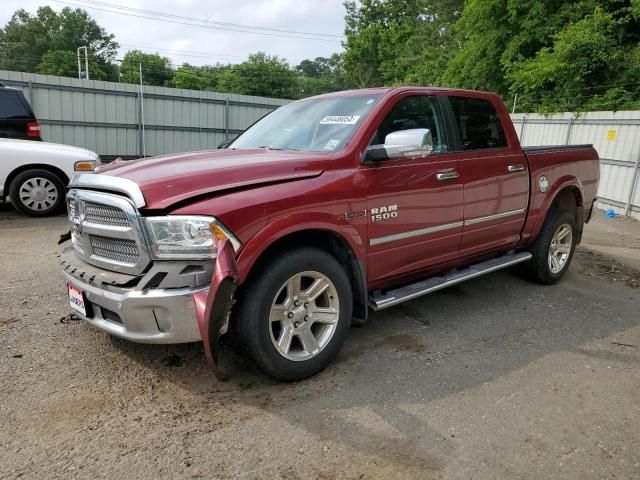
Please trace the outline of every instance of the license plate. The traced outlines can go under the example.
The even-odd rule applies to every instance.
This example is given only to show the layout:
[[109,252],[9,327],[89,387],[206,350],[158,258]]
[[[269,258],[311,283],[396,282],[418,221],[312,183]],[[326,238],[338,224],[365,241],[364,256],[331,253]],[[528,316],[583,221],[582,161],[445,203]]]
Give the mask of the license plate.
[[67,285],[69,297],[70,306],[84,316],[86,316],[86,310],[84,296],[83,291],[69,283]]

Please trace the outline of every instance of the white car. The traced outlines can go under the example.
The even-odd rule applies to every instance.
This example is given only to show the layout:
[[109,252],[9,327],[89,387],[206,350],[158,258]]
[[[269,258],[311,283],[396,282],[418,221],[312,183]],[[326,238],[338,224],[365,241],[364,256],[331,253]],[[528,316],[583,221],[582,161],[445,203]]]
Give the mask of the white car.
[[87,149],[59,144],[44,142],[0,138],[0,201],[8,197],[15,208],[26,215],[35,216],[45,216],[57,212],[64,204],[67,185],[74,172],[80,171],[85,172],[93,171],[100,163],[100,157],[95,153]]

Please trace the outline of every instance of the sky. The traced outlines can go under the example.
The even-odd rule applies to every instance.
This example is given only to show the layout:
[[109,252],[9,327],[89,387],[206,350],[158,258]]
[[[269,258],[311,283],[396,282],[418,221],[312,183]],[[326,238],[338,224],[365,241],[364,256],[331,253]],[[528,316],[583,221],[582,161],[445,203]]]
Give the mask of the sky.
[[[340,37],[344,31],[344,11],[343,0],[131,0],[125,2],[121,0],[0,0],[3,7],[0,11],[0,25],[4,26],[10,19],[14,11],[21,8],[33,13],[41,6],[49,6],[57,11],[67,6],[74,8],[84,8],[107,32],[115,35],[115,40],[122,46],[117,58],[121,58],[126,51],[134,48],[168,57],[176,66],[186,62],[195,65],[222,63],[240,63],[251,53],[262,51],[285,59],[292,65],[298,64],[301,60],[321,56],[327,57],[342,50]],[[334,35],[330,37],[301,38],[300,34],[278,32],[281,36],[269,35],[232,31],[227,29],[213,28],[212,21],[290,31]],[[140,12],[123,12],[122,8],[145,10],[195,19],[197,21],[162,17],[169,21],[160,21],[139,17],[152,15]],[[113,13],[114,8],[108,5],[116,5],[121,7],[120,13]],[[222,28],[237,29],[236,25]]]

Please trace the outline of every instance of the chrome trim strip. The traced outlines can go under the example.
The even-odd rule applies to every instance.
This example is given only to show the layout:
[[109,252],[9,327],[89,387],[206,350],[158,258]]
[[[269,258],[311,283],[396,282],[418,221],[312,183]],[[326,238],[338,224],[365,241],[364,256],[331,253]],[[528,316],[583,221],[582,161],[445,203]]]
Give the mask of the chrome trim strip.
[[455,223],[444,224],[426,228],[419,229],[386,236],[373,238],[369,240],[370,246],[378,245],[395,241],[429,234],[449,229],[457,228],[463,226],[463,222],[453,222]]
[[73,175],[69,184],[69,188],[87,188],[105,191],[109,191],[122,193],[128,196],[137,209],[145,206],[146,202],[139,186],[133,181],[124,178],[111,176],[105,173],[77,173]]
[[522,208],[524,209],[519,209],[510,211],[502,212],[497,214],[469,219],[464,221],[464,225],[466,226],[494,220],[524,213],[526,209]]

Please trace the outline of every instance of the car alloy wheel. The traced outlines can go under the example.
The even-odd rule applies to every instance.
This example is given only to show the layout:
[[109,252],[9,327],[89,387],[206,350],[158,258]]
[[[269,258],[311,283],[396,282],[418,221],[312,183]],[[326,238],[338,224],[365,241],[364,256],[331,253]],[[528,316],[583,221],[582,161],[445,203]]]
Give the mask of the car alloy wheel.
[[279,290],[272,303],[269,318],[269,327],[271,340],[278,353],[287,359],[293,361],[305,361],[318,355],[329,343],[338,325],[340,308],[339,299],[336,288],[329,278],[321,273],[313,271],[306,271],[297,274],[288,279]]
[[550,270],[553,274],[557,274],[563,270],[571,253],[573,236],[571,226],[568,224],[562,224],[557,229],[553,236],[549,249],[548,260]]

